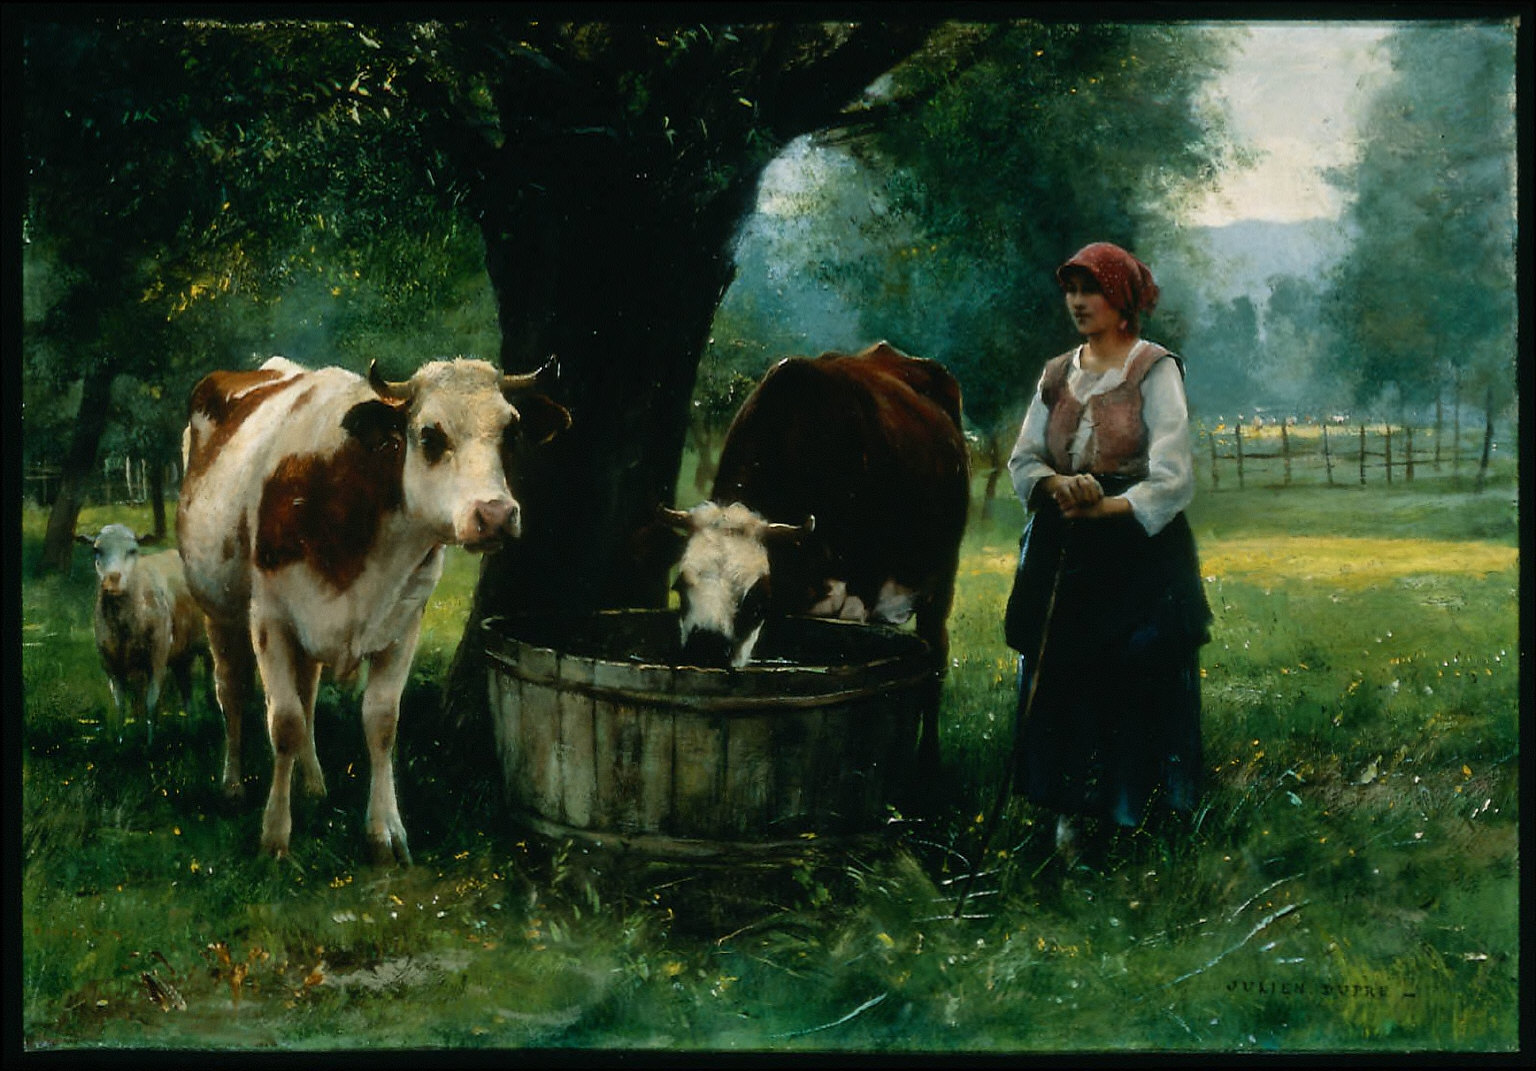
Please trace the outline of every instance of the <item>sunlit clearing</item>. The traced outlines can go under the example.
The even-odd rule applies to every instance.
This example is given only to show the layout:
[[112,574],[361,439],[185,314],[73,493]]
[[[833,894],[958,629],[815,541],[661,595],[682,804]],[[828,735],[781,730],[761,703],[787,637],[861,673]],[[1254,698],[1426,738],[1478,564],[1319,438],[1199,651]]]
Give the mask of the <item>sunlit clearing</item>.
[[1202,571],[1206,576],[1315,580],[1364,586],[1402,577],[1429,573],[1480,576],[1512,568],[1518,560],[1518,549],[1486,542],[1296,536],[1224,540],[1201,546]]

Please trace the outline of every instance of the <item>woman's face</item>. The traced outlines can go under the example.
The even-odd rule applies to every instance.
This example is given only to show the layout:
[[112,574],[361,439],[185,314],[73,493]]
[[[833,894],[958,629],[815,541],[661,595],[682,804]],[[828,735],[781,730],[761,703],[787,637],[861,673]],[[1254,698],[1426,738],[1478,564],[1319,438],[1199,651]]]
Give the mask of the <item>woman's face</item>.
[[1067,310],[1079,332],[1085,336],[1116,332],[1120,328],[1123,318],[1118,310],[1111,306],[1092,276],[1083,272],[1073,272],[1067,275],[1063,288]]

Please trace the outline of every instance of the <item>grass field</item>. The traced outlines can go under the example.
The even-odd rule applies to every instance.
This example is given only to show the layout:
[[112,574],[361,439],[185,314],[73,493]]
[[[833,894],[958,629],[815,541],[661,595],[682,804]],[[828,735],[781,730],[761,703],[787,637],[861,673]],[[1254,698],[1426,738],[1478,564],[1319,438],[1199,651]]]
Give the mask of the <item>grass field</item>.
[[[72,576],[23,583],[22,1030],[27,1047],[283,1048],[444,1047],[981,1052],[1307,1052],[1512,1051],[1518,1043],[1518,548],[1513,476],[1504,473],[1482,494],[1375,487],[1206,493],[1191,511],[1217,625],[1203,657],[1208,794],[1193,821],[1123,837],[1070,870],[1051,854],[1051,817],[1014,802],[981,861],[976,849],[1013,731],[1014,667],[999,628],[1022,515],[1011,501],[973,522],[964,553],[943,708],[944,770],[931,811],[898,817],[884,841],[839,851],[814,844],[786,859],[681,865],[539,840],[504,820],[489,724],[454,730],[437,715],[438,691],[466,612],[477,563],[457,552],[431,609],[405,709],[397,759],[402,805],[418,865],[405,871],[367,866],[361,832],[367,780],[355,697],[325,683],[316,725],[332,795],[296,804],[293,859],[279,863],[255,855],[269,760],[258,728],[247,741],[250,796],[233,808],[216,791],[223,728],[206,697],[163,715],[151,748],[136,731],[122,747],[102,736],[109,695],[90,640],[91,568],[82,547]],[[23,567],[39,549],[43,516],[24,513]],[[80,527],[148,518],[131,510],[92,510]],[[957,920],[956,898],[978,861],[982,872]]]

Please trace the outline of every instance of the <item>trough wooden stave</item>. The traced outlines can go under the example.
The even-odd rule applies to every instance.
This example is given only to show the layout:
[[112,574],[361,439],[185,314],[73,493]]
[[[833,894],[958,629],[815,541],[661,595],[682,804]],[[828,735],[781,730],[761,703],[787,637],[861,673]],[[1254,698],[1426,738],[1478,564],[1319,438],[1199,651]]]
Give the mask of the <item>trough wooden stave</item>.
[[[496,618],[486,622],[490,701],[509,800],[535,827],[646,843],[653,849],[710,842],[768,845],[813,835],[852,834],[877,827],[912,775],[922,708],[937,699],[931,657],[921,639],[898,630],[807,618],[784,621],[758,646],[768,661],[732,671],[673,665],[665,658],[675,652],[676,616],[669,611],[623,610],[565,619]],[[813,666],[798,658],[774,662],[775,650],[819,658]]]

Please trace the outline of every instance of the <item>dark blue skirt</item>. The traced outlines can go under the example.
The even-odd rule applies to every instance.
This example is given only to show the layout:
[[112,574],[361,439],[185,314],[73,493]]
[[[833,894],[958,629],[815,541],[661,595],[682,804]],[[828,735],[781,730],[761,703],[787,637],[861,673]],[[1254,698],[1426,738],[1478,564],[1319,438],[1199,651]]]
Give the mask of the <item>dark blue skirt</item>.
[[[1033,513],[1021,541],[1021,558],[1006,618],[1007,641],[1021,655],[1014,789],[1037,804],[1061,812],[1107,818],[1122,826],[1137,826],[1158,806],[1187,813],[1195,808],[1202,786],[1201,710],[1198,648],[1208,640],[1212,616],[1204,595],[1193,536],[1182,513],[1153,537],[1131,516],[1068,522],[1050,500]],[[1107,494],[1119,494],[1130,484],[1100,476]],[[1036,692],[1026,718],[1026,706],[1032,685]]]

